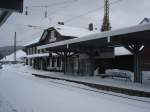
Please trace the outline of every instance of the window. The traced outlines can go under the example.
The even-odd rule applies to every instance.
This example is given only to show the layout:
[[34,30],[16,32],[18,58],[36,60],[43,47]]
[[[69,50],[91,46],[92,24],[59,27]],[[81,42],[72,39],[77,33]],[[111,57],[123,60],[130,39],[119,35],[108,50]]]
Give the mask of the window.
[[33,47],[33,54],[35,54],[35,47]]
[[55,32],[54,30],[52,31],[51,32],[50,40],[49,41],[51,42],[56,41]]
[[35,55],[37,52],[37,48],[35,46]]
[[30,54],[29,47],[27,50],[27,55],[29,55]]
[[61,67],[61,58],[59,56],[57,59],[57,67]]
[[30,48],[30,54],[32,54],[32,48]]

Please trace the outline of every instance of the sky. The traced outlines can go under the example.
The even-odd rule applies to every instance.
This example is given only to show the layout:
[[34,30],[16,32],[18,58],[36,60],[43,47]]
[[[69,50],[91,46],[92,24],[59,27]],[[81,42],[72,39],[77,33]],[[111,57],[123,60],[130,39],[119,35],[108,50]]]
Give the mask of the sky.
[[[17,45],[24,45],[29,42],[33,40],[39,36],[41,36],[42,30],[57,24],[59,20],[65,23],[65,25],[76,27],[87,28],[89,23],[93,23],[94,24],[94,28],[96,28],[100,30],[102,24],[103,18],[104,13],[103,15],[104,9],[103,11],[104,0],[24,0],[24,11],[21,15],[21,13],[13,13],[2,27],[0,27],[0,47],[5,46],[13,45],[14,36],[14,32],[17,32]],[[110,0],[110,22],[112,29],[112,30],[125,27],[136,25],[140,23],[145,17],[150,18],[150,12],[149,14],[150,6],[150,0]],[[48,15],[46,19],[44,15],[46,8],[40,6],[48,6],[47,9]],[[26,5],[28,8],[28,15],[25,15],[25,9]],[[28,25],[39,26],[37,27],[28,27]]]

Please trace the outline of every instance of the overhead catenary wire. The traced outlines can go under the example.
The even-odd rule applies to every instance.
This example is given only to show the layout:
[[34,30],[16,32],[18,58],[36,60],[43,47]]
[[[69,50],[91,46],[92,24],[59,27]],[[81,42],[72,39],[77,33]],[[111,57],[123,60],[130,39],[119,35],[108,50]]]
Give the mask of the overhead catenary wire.
[[[82,17],[91,13],[95,12],[104,8],[104,6],[100,7],[99,7],[92,10],[90,10],[82,14],[75,16],[64,21],[66,23],[73,21]],[[42,29],[43,30],[47,28],[44,27],[31,25],[21,24],[7,23],[8,24],[21,25],[23,26],[35,28],[36,26],[36,29]],[[124,0],[117,0],[109,3],[112,5],[116,4],[122,1]],[[50,27],[53,27],[59,24],[57,23],[52,26]],[[65,6],[59,9],[60,10],[65,7]],[[55,12],[57,11],[53,11],[53,13]],[[73,0],[75,1],[77,0]]]
[[67,4],[65,3],[70,3],[78,1],[79,0],[73,0],[69,1],[67,0],[65,1],[59,2],[47,5],[41,5],[29,6],[25,6],[25,15],[26,15],[30,14],[28,13],[29,9],[34,8],[45,8],[45,12],[44,15],[46,19],[48,15],[48,9],[49,7],[53,7],[58,5]]
[[26,6],[24,7],[33,8],[37,8],[42,7],[40,8],[45,7],[51,7],[64,4],[68,3],[72,2],[70,3],[75,2],[79,0],[70,0],[72,1],[67,0],[65,1],[59,2],[51,4],[45,5],[40,5],[30,6]]
[[[98,11],[99,10],[101,10],[105,7],[103,6],[101,7],[99,7],[88,11],[82,14],[75,16],[64,21],[63,22],[67,23],[73,21],[82,17],[91,13]],[[109,3],[111,4],[109,5],[114,5],[124,0],[117,0]],[[44,30],[47,28],[45,27],[36,26],[36,29]],[[35,28],[34,25],[22,25],[24,26]],[[50,27],[54,27],[58,25],[58,23],[55,24]],[[38,32],[31,35],[29,36],[32,36],[40,32],[38,30]],[[66,4],[67,1],[64,1],[63,4],[65,2]],[[71,2],[76,1],[78,0],[74,0]],[[52,5],[51,3],[49,6]],[[30,6],[33,7],[35,6]],[[56,4],[58,4],[57,2]],[[33,26],[34,27],[32,27],[32,26]],[[61,3],[62,3],[62,2],[61,2]]]
[[[101,7],[99,7],[92,10],[90,10],[82,14],[78,15],[66,20],[65,22],[64,20],[65,23],[73,21],[82,17],[91,13],[95,12],[99,10],[101,10],[105,7],[103,6]],[[109,3],[111,4],[109,5],[113,5],[118,3],[124,0],[117,0]]]

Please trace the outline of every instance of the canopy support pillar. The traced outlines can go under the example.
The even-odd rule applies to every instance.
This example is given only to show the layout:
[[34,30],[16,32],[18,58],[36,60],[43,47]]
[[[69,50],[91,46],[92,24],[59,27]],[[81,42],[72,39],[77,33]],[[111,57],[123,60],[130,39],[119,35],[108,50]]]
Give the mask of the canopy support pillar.
[[94,54],[93,50],[90,50],[89,54],[90,66],[90,76],[94,76],[94,71],[95,67],[94,69],[95,63],[94,58]]
[[134,66],[133,64],[134,68],[134,82],[138,83],[142,83],[142,78],[141,63],[141,55],[144,48],[144,45],[139,44],[135,43],[134,44],[130,44],[126,46],[123,46],[130,51],[133,55],[134,61]]
[[68,64],[67,60],[68,60],[67,52],[64,52],[64,65],[63,70],[64,68],[63,72],[64,70],[64,74],[68,73],[67,72],[67,62]]

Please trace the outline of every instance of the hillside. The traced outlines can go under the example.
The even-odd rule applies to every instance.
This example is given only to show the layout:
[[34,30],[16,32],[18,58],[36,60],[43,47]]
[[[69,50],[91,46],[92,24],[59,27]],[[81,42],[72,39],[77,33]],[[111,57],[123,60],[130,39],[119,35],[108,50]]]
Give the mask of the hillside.
[[[12,54],[14,51],[14,47],[12,46],[3,46],[5,47],[0,47],[0,59],[1,59],[6,56]],[[21,46],[17,46],[16,49],[17,50],[21,49],[22,47]]]

